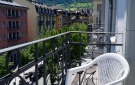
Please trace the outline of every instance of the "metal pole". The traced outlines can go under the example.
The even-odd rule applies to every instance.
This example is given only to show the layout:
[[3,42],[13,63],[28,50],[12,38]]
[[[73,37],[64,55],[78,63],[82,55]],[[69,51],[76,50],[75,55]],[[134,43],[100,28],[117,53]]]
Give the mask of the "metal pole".
[[[35,76],[36,74],[35,79],[35,84],[38,85],[38,64],[36,64],[35,67]],[[35,47],[35,62],[38,61],[38,44],[36,42]]]
[[[44,74],[43,72],[44,82],[43,80],[44,85],[47,85],[46,80],[46,58],[43,62],[43,68]],[[43,43],[43,57],[46,57],[46,49],[45,40]]]

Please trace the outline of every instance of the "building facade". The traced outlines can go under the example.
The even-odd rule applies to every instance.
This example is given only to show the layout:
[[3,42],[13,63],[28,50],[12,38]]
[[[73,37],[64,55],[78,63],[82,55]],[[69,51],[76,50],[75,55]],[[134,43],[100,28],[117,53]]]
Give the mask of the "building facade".
[[28,39],[28,31],[27,12],[28,8],[15,2],[11,0],[4,0],[6,1],[2,0],[4,1],[0,1],[0,37],[1,35],[0,40],[0,49],[16,45],[24,43],[26,43]]
[[41,3],[33,2],[31,2],[35,5],[36,11],[37,12],[39,16],[37,17],[37,21],[38,25],[37,26],[38,33],[39,35],[42,30],[47,31],[45,30],[50,30],[54,29],[55,25],[55,20],[54,16],[55,18],[54,10],[49,7],[48,7],[45,5]]
[[53,10],[42,3],[37,2],[33,0],[13,0],[16,2],[23,5],[28,7],[29,8],[28,13],[28,31],[29,35],[28,37],[28,41],[32,41],[36,39],[40,33],[42,29],[43,30],[52,29],[55,27],[55,22],[53,12]]

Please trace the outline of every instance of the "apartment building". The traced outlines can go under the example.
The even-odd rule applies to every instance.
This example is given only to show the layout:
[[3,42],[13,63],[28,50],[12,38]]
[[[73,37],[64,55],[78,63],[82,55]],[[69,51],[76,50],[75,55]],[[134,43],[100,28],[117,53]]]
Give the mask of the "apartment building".
[[28,31],[29,35],[28,37],[28,41],[32,41],[36,39],[40,33],[42,29],[43,30],[52,29],[55,27],[55,22],[53,16],[54,18],[54,13],[53,15],[54,11],[53,10],[42,3],[32,0],[13,0],[16,2],[23,5],[28,7],[29,8],[27,16],[28,16]]
[[72,18],[72,23],[77,22],[88,24],[90,23],[91,19],[91,14],[89,9],[80,9],[82,10],[77,10],[74,12],[72,12],[72,17],[71,20]]
[[27,12],[28,8],[25,6],[21,5],[17,3],[12,0],[3,0],[1,1],[0,2],[0,49],[16,45],[21,44],[27,42],[28,38],[28,26],[27,19],[28,15],[27,17]]
[[101,23],[101,12],[102,4],[102,0],[93,0],[93,15],[92,13],[93,17],[93,24],[100,23]]
[[56,30],[60,29],[65,26],[70,26],[72,23],[72,19],[71,21],[72,15],[72,13],[65,10],[57,6],[53,6],[51,7],[54,11],[55,17],[55,22],[56,20],[55,25],[56,25],[55,28]]
[[38,27],[37,29],[39,29],[39,33],[42,31],[40,30],[45,30],[43,31],[48,30],[54,29],[55,25],[55,20],[54,19],[55,13],[54,15],[54,10],[49,7],[48,7],[45,5],[41,3],[33,2],[31,2],[35,5],[36,9],[36,13],[37,12],[39,16],[37,17]]
[[71,12],[65,11],[63,11],[62,19],[63,21],[62,22],[62,26],[70,26],[72,23],[72,19],[71,21],[72,16]]
[[63,26],[62,27],[63,15],[63,9],[57,6],[53,6],[51,7],[54,11],[55,17],[54,15],[55,21],[55,29],[57,30],[62,28]]

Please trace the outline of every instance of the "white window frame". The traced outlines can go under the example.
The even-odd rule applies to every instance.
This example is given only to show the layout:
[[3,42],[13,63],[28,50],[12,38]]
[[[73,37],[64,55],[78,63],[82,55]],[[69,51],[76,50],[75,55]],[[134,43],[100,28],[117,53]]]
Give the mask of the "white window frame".
[[5,28],[6,26],[6,22],[2,22],[2,28]]

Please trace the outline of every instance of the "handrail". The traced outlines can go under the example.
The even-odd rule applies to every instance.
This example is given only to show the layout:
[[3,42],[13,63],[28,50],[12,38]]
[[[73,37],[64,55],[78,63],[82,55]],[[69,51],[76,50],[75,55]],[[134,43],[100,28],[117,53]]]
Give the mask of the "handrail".
[[6,52],[17,49],[18,48],[24,47],[34,44],[45,41],[50,39],[55,38],[59,36],[61,36],[69,33],[71,32],[66,32],[64,33],[58,34],[53,36],[41,39],[33,41],[19,45],[18,45],[11,47],[3,49],[0,50],[0,54]]

